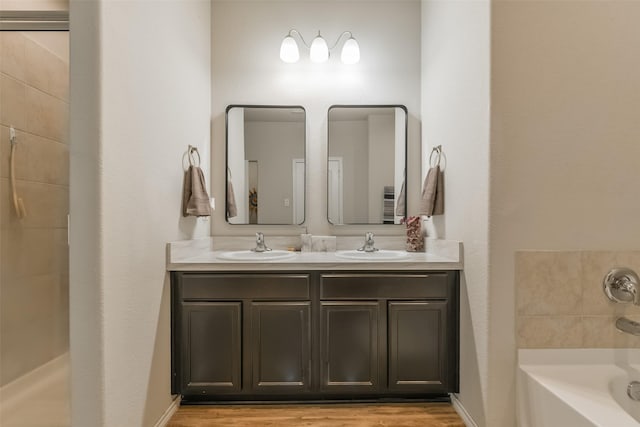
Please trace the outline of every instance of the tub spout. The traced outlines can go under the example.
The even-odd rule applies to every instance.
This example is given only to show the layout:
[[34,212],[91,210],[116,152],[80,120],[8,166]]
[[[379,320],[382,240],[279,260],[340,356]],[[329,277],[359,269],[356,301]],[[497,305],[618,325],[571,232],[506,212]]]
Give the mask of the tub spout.
[[631,334],[636,336],[640,336],[640,323],[629,319],[625,317],[619,317],[616,321],[616,327],[619,331]]

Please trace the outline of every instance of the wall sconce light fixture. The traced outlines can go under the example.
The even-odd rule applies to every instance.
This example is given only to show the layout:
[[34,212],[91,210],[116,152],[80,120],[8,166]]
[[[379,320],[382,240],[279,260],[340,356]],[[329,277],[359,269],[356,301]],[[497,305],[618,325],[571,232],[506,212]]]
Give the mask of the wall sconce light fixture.
[[298,45],[293,36],[296,33],[306,48],[310,50],[310,60],[316,63],[321,63],[329,60],[330,51],[334,49],[345,35],[349,37],[342,46],[341,57],[341,61],[345,64],[354,64],[360,61],[360,50],[357,42],[350,31],[344,31],[337,39],[333,46],[329,47],[319,31],[317,36],[313,40],[310,47],[306,42],[298,30],[291,29],[288,34],[283,40],[280,49],[280,57],[283,62],[288,63],[294,63],[298,61],[300,57]]

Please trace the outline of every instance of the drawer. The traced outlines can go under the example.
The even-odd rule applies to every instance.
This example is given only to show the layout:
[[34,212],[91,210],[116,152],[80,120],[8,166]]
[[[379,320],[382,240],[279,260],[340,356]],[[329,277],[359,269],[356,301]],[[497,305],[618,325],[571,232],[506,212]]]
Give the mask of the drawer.
[[181,278],[182,292],[182,299],[189,300],[209,300],[240,299],[264,300],[283,299],[310,299],[310,276],[305,274],[183,274]]
[[332,299],[400,299],[404,298],[411,299],[425,298],[444,299],[448,297],[448,273],[387,274],[377,274],[335,274],[321,275],[320,296],[323,300]]

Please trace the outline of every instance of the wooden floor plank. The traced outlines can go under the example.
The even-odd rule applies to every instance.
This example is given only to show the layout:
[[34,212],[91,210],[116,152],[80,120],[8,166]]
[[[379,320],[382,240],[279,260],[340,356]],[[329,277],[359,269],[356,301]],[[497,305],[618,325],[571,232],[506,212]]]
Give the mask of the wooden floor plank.
[[171,427],[212,427],[221,426],[236,427],[243,426],[286,427],[364,427],[382,426],[397,427],[465,427],[463,422],[449,403],[395,403],[393,404],[348,404],[248,405],[202,406],[181,406],[166,426]]

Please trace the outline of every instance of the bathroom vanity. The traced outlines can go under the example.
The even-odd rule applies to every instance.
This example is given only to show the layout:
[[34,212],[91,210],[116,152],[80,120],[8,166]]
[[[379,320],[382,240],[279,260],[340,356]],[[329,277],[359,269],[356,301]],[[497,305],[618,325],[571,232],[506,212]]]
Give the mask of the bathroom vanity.
[[296,254],[294,259],[263,263],[223,262],[212,253],[185,262],[170,263],[172,296],[172,393],[182,395],[183,402],[239,401],[414,398],[445,399],[448,393],[458,391],[459,375],[459,263],[436,258],[429,254],[417,254],[400,261],[370,263],[337,259],[334,254]]

